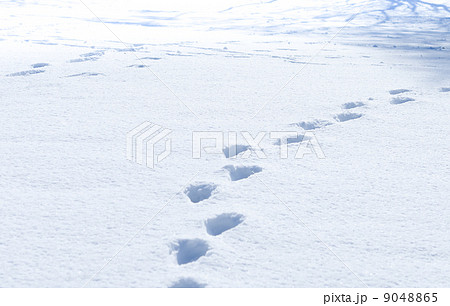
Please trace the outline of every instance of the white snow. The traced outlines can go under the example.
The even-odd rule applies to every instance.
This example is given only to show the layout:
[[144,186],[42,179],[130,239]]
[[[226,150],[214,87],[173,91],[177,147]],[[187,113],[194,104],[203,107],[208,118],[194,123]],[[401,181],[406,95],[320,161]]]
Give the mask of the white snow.
[[[442,0],[321,1],[257,1],[251,0],[213,1],[128,1],[73,0],[7,1],[0,3],[0,88],[1,98],[0,127],[0,287],[448,287],[450,266],[450,77],[450,2]],[[151,168],[126,160],[127,133],[147,121],[171,130],[171,154]],[[192,135],[196,131],[217,131],[238,133],[238,141],[213,154],[202,152],[201,159],[192,158]],[[326,158],[310,154],[296,160],[294,156],[305,131],[313,132]],[[299,136],[288,139],[289,159],[280,159],[283,144],[268,137],[270,131],[295,131]],[[266,158],[260,158],[242,137],[243,130],[255,137],[260,131],[267,133],[259,144]]]

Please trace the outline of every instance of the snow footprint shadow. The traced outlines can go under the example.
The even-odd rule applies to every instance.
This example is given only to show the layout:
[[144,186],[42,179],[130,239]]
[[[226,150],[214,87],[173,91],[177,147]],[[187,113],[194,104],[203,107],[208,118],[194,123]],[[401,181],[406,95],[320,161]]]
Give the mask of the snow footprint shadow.
[[415,101],[415,99],[407,97],[395,97],[397,98],[393,98],[390,103],[395,105],[400,104],[407,103],[405,102]]
[[274,145],[289,144],[297,143],[301,143],[304,139],[305,140],[311,139],[311,137],[303,135],[304,134],[299,134],[297,135],[293,135],[290,137],[282,139],[278,139],[278,140],[274,142]]
[[396,90],[391,90],[388,92],[392,95],[395,95],[407,92],[411,92],[411,90],[407,89],[394,89]]
[[363,116],[362,114],[356,113],[345,112],[334,116],[335,120],[339,122],[345,122],[351,120],[357,119]]
[[209,249],[209,246],[207,242],[201,239],[180,239],[171,244],[171,252],[175,252],[178,265],[181,265],[196,261],[201,257],[204,256]]
[[207,285],[198,282],[191,278],[182,278],[177,281],[173,283],[168,287],[170,288],[203,288]]
[[364,106],[365,104],[362,102],[350,102],[342,104],[342,109],[351,109]]
[[226,169],[229,173],[230,178],[233,182],[234,181],[245,179],[254,174],[262,171],[262,168],[258,166],[240,166],[228,165],[222,168]]
[[317,119],[316,120],[310,121],[300,121],[302,122],[292,124],[293,126],[297,126],[300,127],[305,130],[312,130],[320,128],[326,126],[333,124],[329,121]]
[[217,185],[209,183],[205,183],[203,184],[191,185],[185,189],[184,193],[188,196],[191,201],[191,202],[196,203],[207,199],[211,196],[213,192],[217,187]]
[[236,156],[242,152],[246,151],[246,150],[250,149],[250,146],[246,145],[232,145],[228,147],[224,147],[223,152],[226,158],[231,158]]
[[209,235],[216,236],[222,234],[222,233],[235,227],[242,223],[245,219],[243,215],[234,213],[224,213],[213,218],[207,219],[205,222],[206,230]]
[[47,63],[34,63],[36,64],[32,64],[31,67],[34,68],[42,68],[50,65]]
[[13,73],[6,75],[8,77],[25,76],[33,75],[36,74],[43,73],[46,71],[44,70],[41,69],[37,70],[30,70],[24,71]]

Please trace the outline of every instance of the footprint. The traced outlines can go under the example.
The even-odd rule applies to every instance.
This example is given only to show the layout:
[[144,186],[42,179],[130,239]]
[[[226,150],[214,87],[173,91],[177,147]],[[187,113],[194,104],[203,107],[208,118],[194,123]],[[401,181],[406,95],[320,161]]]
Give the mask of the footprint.
[[401,104],[412,101],[415,101],[415,99],[407,97],[395,97],[397,98],[393,98],[390,103],[393,104]]
[[129,67],[144,68],[146,67],[146,65],[138,64],[133,64],[135,65],[126,66]]
[[175,56],[190,57],[194,55],[186,54],[181,54],[180,50],[179,52],[178,50],[177,53],[167,53],[165,54],[171,56]]
[[450,92],[450,88],[444,87],[442,88],[441,88],[440,92]]
[[162,58],[156,57],[143,57],[141,59],[157,60],[160,60]]
[[240,166],[228,165],[224,167],[223,168],[229,171],[230,180],[235,181],[247,178],[252,175],[256,173],[262,172],[262,168],[258,166]]
[[90,61],[95,61],[99,59],[96,57],[83,57],[85,58],[81,58],[73,59],[69,60],[69,63],[74,63]]
[[285,143],[287,142],[287,144],[298,143],[303,142],[301,141],[309,139],[311,138],[302,134],[297,134],[299,135],[292,135],[291,137],[283,139],[279,139],[273,143],[276,145],[281,145],[282,142]]
[[81,57],[88,58],[103,56],[102,55],[105,53],[102,51],[98,51],[96,52],[91,52],[78,55]]
[[175,252],[178,265],[181,265],[196,261],[201,257],[204,256],[209,249],[209,246],[207,242],[201,239],[180,239],[171,245],[171,252]]
[[349,103],[345,103],[340,106],[344,109],[352,109],[357,107],[361,107],[365,105],[363,102],[347,102]]
[[84,62],[89,61],[95,61],[99,59],[99,57],[103,55],[104,53],[103,51],[99,51],[97,52],[93,52],[82,54],[79,55],[79,58],[75,59],[69,60],[70,63]]
[[295,123],[292,125],[300,127],[305,130],[312,130],[323,127],[329,125],[333,124],[332,123],[325,120],[321,120],[318,119],[311,121],[308,122],[304,121],[297,123]]
[[32,42],[36,44],[47,45],[58,45],[57,43],[49,42],[47,41],[49,40],[31,40]]
[[208,234],[214,236],[219,235],[228,230],[233,228],[242,223],[245,219],[243,215],[234,213],[224,213],[213,218],[207,219],[205,222],[206,229]]
[[28,71],[24,71],[13,73],[6,75],[8,77],[22,76],[26,76],[36,74],[45,72],[45,70],[26,70]]
[[198,282],[191,278],[182,278],[177,281],[173,283],[168,287],[170,288],[203,288],[207,285]]
[[333,117],[339,122],[343,122],[355,119],[357,119],[363,116],[362,114],[346,112],[344,113],[342,113],[335,116]]
[[104,74],[102,73],[91,73],[86,72],[82,73],[76,74],[65,76],[68,77],[72,77],[87,76],[97,76],[101,75],[104,76]]
[[246,151],[246,150],[250,149],[250,146],[246,145],[232,145],[228,147],[224,147],[223,152],[226,158],[231,158],[235,156],[236,156],[242,152]]
[[191,185],[190,186],[186,188],[184,192],[194,204],[204,200],[208,199],[212,194],[215,189],[216,189],[217,185],[209,183],[208,183],[203,184]]
[[396,90],[391,90],[388,92],[392,95],[395,95],[407,92],[409,92],[412,90],[404,89],[394,89]]
[[36,64],[32,64],[31,67],[34,68],[40,68],[45,67],[50,65],[47,63],[34,63]]

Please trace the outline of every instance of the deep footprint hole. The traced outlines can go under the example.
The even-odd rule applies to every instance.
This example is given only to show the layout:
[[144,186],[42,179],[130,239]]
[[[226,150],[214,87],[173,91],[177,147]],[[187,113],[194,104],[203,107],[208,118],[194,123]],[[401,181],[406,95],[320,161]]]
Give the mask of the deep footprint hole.
[[242,223],[245,219],[243,215],[234,213],[224,213],[213,218],[207,219],[205,222],[206,229],[208,234],[214,236],[220,235],[220,234],[237,226]]
[[232,146],[225,147],[223,150],[223,152],[226,158],[231,158],[238,155],[239,154],[250,149],[250,146],[246,145],[230,145]]
[[180,265],[186,264],[197,260],[201,257],[204,256],[209,249],[209,246],[207,242],[201,239],[181,239],[173,243],[171,247],[171,252],[176,252],[176,256],[177,262]]
[[193,203],[197,203],[201,201],[205,200],[211,197],[212,194],[217,187],[217,185],[209,183],[203,183],[205,184],[190,185],[190,186],[186,188],[184,192]]
[[363,116],[362,114],[355,113],[351,113],[345,112],[347,113],[342,113],[335,116],[335,119],[340,122],[343,122],[347,121],[357,119]]
[[231,181],[235,181],[247,178],[252,175],[256,173],[262,172],[262,168],[258,166],[240,166],[228,165],[224,167],[224,169],[228,170]]

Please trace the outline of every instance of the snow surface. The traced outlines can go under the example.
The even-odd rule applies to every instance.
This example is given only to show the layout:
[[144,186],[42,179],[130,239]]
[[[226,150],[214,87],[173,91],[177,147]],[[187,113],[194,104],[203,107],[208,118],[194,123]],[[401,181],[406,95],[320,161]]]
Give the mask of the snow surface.
[[[141,1],[70,0],[4,1],[0,5],[0,86],[2,110],[0,114],[0,287],[450,287],[450,115],[450,2],[441,0],[319,1],[308,2],[239,0],[225,1],[163,1],[151,4]],[[205,154],[199,159],[192,159],[192,131],[248,131],[254,136],[261,131],[298,131],[312,130],[327,158],[321,159],[310,153],[302,159],[292,158],[302,137],[289,142],[290,159],[279,159],[280,146],[267,136],[259,144],[268,158],[262,159],[240,139],[236,147],[228,146],[217,154]],[[126,134],[146,120],[172,130],[172,154],[151,169],[126,160]]]

